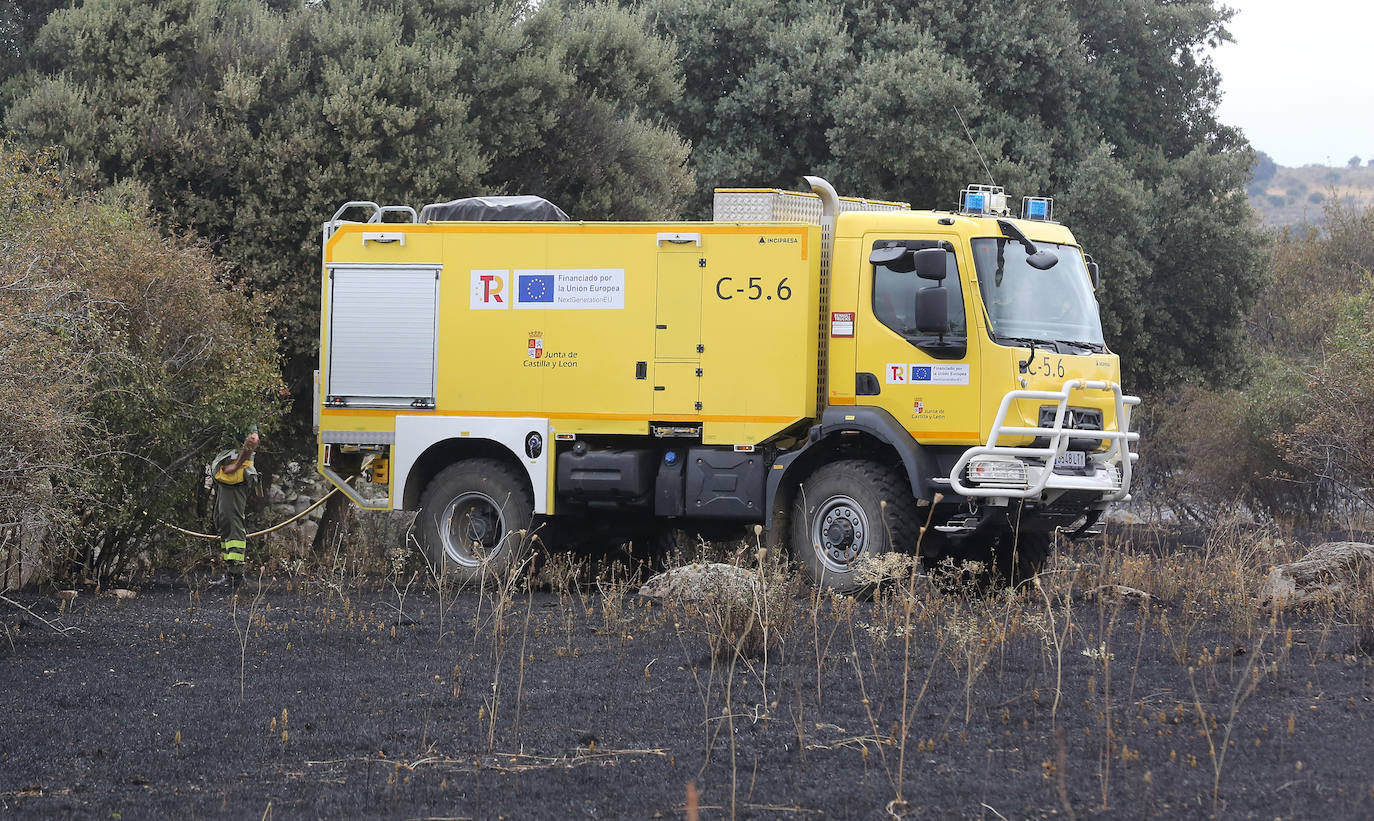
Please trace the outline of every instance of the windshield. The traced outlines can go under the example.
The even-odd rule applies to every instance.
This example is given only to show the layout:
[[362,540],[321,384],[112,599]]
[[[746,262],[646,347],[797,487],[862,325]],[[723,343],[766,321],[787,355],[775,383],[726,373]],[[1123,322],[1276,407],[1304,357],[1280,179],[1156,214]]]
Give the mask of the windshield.
[[985,238],[972,240],[975,264],[982,296],[994,336],[1004,339],[1072,343],[1095,350],[1105,350],[1097,306],[1079,248],[1049,243],[1037,243],[1039,249],[1053,251],[1059,262],[1047,270],[1038,270],[1027,263],[1027,251],[1018,241],[1006,238]]

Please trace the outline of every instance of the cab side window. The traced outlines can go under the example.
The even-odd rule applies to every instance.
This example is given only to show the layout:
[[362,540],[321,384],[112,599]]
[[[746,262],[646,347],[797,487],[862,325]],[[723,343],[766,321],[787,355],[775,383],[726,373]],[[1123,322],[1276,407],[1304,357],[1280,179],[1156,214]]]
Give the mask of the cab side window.
[[950,330],[946,337],[966,337],[967,333],[962,287],[955,255],[947,243],[917,240],[892,241],[887,240],[875,243],[875,247],[904,246],[913,250],[944,247],[946,260],[946,279],[941,283],[920,279],[914,272],[904,273],[895,272],[883,265],[874,265],[873,293],[873,314],[888,328],[918,345],[935,338],[928,334],[919,334],[915,327],[915,296],[918,289],[942,283],[947,291]]

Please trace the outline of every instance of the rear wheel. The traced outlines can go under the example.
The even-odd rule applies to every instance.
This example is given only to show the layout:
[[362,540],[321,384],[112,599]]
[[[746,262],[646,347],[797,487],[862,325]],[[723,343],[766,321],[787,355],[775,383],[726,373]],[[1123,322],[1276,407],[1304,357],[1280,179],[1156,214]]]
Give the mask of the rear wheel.
[[804,483],[794,503],[791,525],[791,549],[812,585],[844,593],[862,593],[870,591],[873,584],[855,572],[855,565],[862,560],[875,558],[892,550],[914,546],[919,532],[912,495],[905,479],[893,468],[865,460],[845,460],[820,466]]
[[460,585],[481,585],[506,573],[524,546],[532,518],[533,499],[522,477],[504,463],[489,459],[474,459],[457,463],[439,473],[428,485],[422,497],[417,523],[419,541],[432,567]]

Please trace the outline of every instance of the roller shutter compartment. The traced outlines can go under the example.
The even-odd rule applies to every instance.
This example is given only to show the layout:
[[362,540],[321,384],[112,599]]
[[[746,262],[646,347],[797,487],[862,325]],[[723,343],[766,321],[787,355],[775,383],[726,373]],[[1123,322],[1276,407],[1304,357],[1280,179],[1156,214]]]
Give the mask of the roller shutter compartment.
[[328,404],[351,406],[432,408],[434,404],[439,265],[339,265],[330,266]]

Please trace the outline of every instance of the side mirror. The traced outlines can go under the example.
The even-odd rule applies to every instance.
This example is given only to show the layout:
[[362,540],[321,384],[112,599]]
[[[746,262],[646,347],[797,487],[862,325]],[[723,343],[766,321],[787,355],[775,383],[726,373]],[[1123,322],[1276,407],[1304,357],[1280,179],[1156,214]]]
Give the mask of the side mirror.
[[913,267],[919,278],[940,282],[946,278],[946,252],[938,248],[927,248],[913,253],[914,260]]
[[1095,291],[1099,289],[1101,284],[1099,264],[1095,262],[1087,262],[1086,265],[1089,276]]
[[872,265],[886,267],[895,273],[909,273],[916,269],[912,251],[904,246],[898,245],[889,247],[876,248],[870,253],[869,261]]
[[[947,290],[942,284],[919,289],[915,295],[915,323],[917,333],[945,335],[950,331]],[[936,250],[941,259],[941,277],[943,277],[943,251]]]
[[1047,270],[1055,266],[1058,261],[1058,257],[1052,251],[1040,250],[1028,256],[1027,261],[1029,265],[1038,270]]

